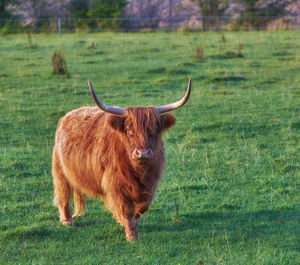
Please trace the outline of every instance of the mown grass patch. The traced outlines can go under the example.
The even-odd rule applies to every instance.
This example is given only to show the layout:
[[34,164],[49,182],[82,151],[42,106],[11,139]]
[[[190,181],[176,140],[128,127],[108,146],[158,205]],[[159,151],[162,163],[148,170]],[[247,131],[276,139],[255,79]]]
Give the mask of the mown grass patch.
[[[219,33],[191,33],[189,37],[197,39],[205,53],[203,59],[195,61],[186,35],[179,33],[128,33],[66,34],[62,36],[38,34],[31,37],[36,49],[28,49],[27,37],[23,35],[9,35],[1,37],[0,48],[0,107],[1,111],[0,120],[0,264],[241,264],[300,264],[299,234],[300,206],[299,149],[300,134],[299,51],[300,38],[296,32],[261,32],[226,32],[221,39]],[[87,199],[87,214],[75,220],[77,226],[72,228],[64,227],[59,223],[57,209],[52,206],[53,194],[51,171],[51,156],[57,122],[67,112],[81,106],[94,105],[87,86],[87,80],[91,80],[99,96],[105,104],[121,106],[161,105],[180,99],[185,91],[190,76],[193,80],[191,98],[185,106],[175,111],[178,123],[164,136],[168,161],[166,172],[150,210],[142,217],[139,227],[140,241],[127,243],[123,231],[98,199]],[[51,75],[51,56],[55,50],[61,51],[67,60],[70,77]],[[240,43],[246,44],[242,47],[242,57],[236,59]]]

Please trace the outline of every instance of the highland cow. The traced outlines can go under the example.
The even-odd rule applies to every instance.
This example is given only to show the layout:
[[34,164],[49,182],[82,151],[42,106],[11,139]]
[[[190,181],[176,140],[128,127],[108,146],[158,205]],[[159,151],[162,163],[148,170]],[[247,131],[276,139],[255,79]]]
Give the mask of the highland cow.
[[[56,133],[53,153],[52,170],[54,186],[55,204],[58,208],[61,222],[65,225],[74,226],[73,217],[83,215],[85,211],[85,195],[93,197],[99,196],[118,222],[124,227],[127,240],[138,239],[137,222],[141,215],[148,210],[154,196],[158,183],[162,176],[165,165],[165,153],[162,138],[162,133],[174,125],[176,120],[173,114],[164,114],[180,107],[186,103],[190,95],[191,89],[191,80],[189,80],[188,88],[185,95],[181,100],[167,105],[152,107],[130,107],[126,108],[112,107],[103,104],[96,95],[91,83],[88,82],[94,101],[98,107],[82,107],[68,113],[59,121]],[[69,206],[72,191],[74,195],[74,213],[72,217]]]

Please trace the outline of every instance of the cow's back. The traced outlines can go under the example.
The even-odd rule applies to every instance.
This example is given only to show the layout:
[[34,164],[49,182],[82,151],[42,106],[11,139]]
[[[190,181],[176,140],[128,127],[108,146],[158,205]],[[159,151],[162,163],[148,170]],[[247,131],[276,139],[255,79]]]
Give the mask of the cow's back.
[[81,108],[71,111],[59,120],[57,131],[56,138],[61,136],[60,131],[64,131],[62,132],[65,133],[67,137],[83,137],[84,135],[90,127],[93,122],[97,117],[99,118],[103,117],[105,113],[98,108],[96,107],[81,107]]

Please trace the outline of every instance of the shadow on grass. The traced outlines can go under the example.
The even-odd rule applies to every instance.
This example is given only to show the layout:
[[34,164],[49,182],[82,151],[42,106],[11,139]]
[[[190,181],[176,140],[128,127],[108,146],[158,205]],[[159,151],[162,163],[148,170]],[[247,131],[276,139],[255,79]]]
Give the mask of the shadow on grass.
[[241,76],[228,76],[220,77],[216,76],[212,76],[207,79],[206,79],[205,83],[209,83],[226,82],[236,82],[245,81],[246,79],[245,77]]
[[220,60],[233,59],[238,58],[242,58],[243,56],[243,55],[238,53],[232,52],[226,52],[225,54],[211,55],[210,58]]
[[[161,242],[162,239],[172,242],[180,238],[191,241],[208,240],[213,244],[239,244],[242,242],[250,245],[256,242],[265,242],[277,248],[285,248],[298,251],[300,250],[300,241],[297,237],[300,232],[299,219],[300,213],[300,209],[295,209],[271,210],[267,209],[258,211],[247,211],[232,209],[232,207],[225,207],[226,209],[212,211],[198,212],[191,213],[178,216],[178,220],[173,220],[167,223],[157,219],[150,225],[149,220],[142,223],[138,229],[140,235],[146,235]],[[74,227],[65,227],[61,225],[57,225],[57,227],[47,227],[46,224],[34,224],[26,226],[21,226],[11,230],[4,231],[2,238],[3,242],[14,240],[20,241],[29,240],[33,242],[40,242],[46,240],[58,240],[61,242],[68,242],[74,240],[85,240],[88,233],[93,233],[89,240],[96,240],[101,239],[111,241],[118,235],[125,241],[124,232],[122,228],[109,216],[103,218],[96,218],[93,215],[93,221],[88,218],[84,221],[82,220]],[[193,185],[192,189],[199,189]]]
[[5,232],[3,238],[1,239],[8,239],[6,240],[13,239],[37,239],[42,240],[49,237],[54,235],[56,233],[55,232],[46,227],[32,226],[33,227],[21,226],[12,230]]
[[177,220],[171,224],[165,224],[149,225],[145,223],[143,226],[143,233],[166,232],[170,235],[170,242],[173,237],[187,236],[192,241],[200,238],[208,238],[217,239],[217,244],[221,240],[225,240],[232,243],[239,242],[267,241],[271,244],[283,246],[287,248],[300,250],[300,239],[296,237],[300,232],[299,220],[300,210],[293,209],[281,210],[265,210],[249,212],[244,212],[241,210],[229,210],[212,211],[197,213],[187,214],[179,216],[179,220]]

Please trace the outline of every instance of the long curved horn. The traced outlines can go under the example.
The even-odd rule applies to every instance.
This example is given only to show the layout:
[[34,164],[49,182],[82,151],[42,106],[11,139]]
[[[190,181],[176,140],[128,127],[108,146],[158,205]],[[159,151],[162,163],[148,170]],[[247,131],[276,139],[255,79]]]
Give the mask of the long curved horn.
[[191,79],[189,79],[188,87],[185,95],[182,99],[176,102],[169,104],[155,107],[155,108],[160,114],[164,113],[169,112],[178,108],[179,108],[185,104],[189,98],[191,91]]
[[104,104],[100,101],[96,95],[96,94],[90,81],[88,81],[88,84],[94,100],[97,106],[101,109],[106,112],[113,113],[111,114],[123,115],[125,113],[125,109],[121,108],[108,106]]

